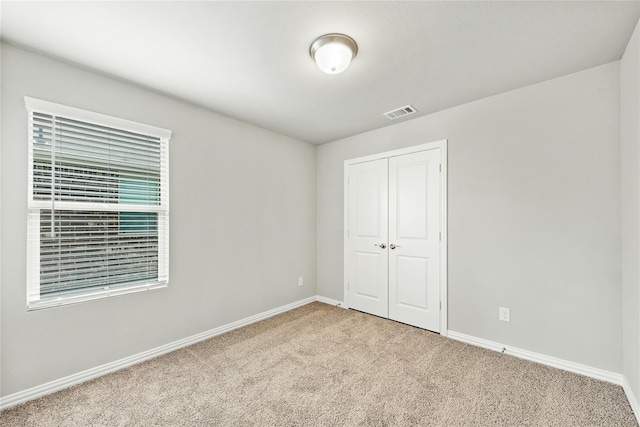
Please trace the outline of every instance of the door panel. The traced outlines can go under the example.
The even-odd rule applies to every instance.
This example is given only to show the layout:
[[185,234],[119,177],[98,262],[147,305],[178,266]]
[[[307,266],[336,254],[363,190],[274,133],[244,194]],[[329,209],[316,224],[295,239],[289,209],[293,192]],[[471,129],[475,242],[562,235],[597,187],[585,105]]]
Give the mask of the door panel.
[[379,238],[381,231],[381,226],[380,222],[382,219],[379,214],[383,201],[380,200],[380,187],[385,184],[377,170],[367,170],[355,177],[355,182],[357,186],[355,193],[357,198],[356,203],[356,211],[355,213],[357,220],[355,229],[357,236]]
[[440,260],[440,149],[436,149],[389,158],[389,248],[397,247],[389,250],[389,318],[416,326],[439,332],[440,286],[439,268]]
[[405,164],[398,164],[395,177],[396,179],[395,191],[396,189],[395,205],[397,220],[397,234],[398,238],[426,238],[428,217],[427,214],[427,201],[425,197],[427,193],[426,187],[427,183],[427,165],[421,162],[417,164],[414,162]]
[[353,165],[349,168],[348,183],[349,216],[348,257],[348,294],[349,307],[383,317],[388,317],[388,248],[386,248],[388,233],[388,165],[387,158]]
[[428,295],[424,286],[414,286],[415,282],[427,282],[428,260],[421,257],[411,257],[398,255],[396,258],[397,266],[396,272],[397,294],[397,304],[406,307],[414,307],[420,309],[427,309],[428,305]]
[[356,259],[355,272],[355,276],[357,279],[354,284],[356,295],[364,297],[370,297],[375,299],[379,299],[382,292],[387,292],[380,284],[380,280],[379,273],[381,269],[380,262],[386,262],[386,259],[380,259],[382,258],[378,252],[374,254],[361,252],[356,251],[355,255]]

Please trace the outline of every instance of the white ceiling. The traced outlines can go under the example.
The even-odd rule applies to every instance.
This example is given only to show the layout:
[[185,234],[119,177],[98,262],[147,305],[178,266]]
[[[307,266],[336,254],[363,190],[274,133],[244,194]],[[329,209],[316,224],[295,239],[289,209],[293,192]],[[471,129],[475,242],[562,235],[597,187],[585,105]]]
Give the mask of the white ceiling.
[[[640,15],[640,1],[390,2],[214,2],[210,1],[188,2],[1,2],[1,36],[4,41],[111,75],[306,142],[320,144],[445,109],[453,106],[620,59]],[[359,45],[358,55],[342,75],[326,75],[317,68],[307,52],[314,38],[333,31],[351,35]],[[410,103],[420,111],[409,118],[390,121],[382,113]]]

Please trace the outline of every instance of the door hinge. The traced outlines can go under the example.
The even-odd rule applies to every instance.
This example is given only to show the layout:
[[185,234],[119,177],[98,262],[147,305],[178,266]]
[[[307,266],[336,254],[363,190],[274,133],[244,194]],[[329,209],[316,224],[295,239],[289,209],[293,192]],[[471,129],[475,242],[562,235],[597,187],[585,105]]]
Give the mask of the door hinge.
[[439,171],[441,174],[442,170],[442,164],[440,164],[439,167]]
[[442,241],[442,234],[443,233],[439,232],[439,240]]
[[441,311],[442,307],[442,303],[440,300],[439,304],[439,308]]

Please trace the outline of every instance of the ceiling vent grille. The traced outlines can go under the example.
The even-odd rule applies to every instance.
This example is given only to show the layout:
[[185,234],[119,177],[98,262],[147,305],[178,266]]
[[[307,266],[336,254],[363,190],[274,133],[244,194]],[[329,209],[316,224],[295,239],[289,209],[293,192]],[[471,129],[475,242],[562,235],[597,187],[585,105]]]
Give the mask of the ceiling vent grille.
[[416,108],[410,105],[405,106],[385,113],[383,114],[388,118],[393,120],[394,119],[415,113],[417,110]]

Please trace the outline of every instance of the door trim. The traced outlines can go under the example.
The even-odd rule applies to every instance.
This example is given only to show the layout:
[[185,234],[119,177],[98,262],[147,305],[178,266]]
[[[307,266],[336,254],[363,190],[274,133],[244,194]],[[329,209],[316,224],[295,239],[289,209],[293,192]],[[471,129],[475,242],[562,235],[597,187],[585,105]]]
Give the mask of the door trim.
[[348,292],[348,240],[349,236],[348,219],[349,194],[348,187],[349,167],[355,164],[392,157],[440,148],[442,169],[441,176],[441,228],[442,238],[440,258],[440,299],[441,303],[440,318],[440,334],[446,337],[448,328],[448,303],[447,248],[448,237],[447,214],[447,184],[448,178],[447,169],[447,140],[445,139],[424,144],[375,154],[346,160],[344,162],[343,191],[344,196],[343,243],[343,260],[344,264],[343,277],[344,307],[349,309]]

